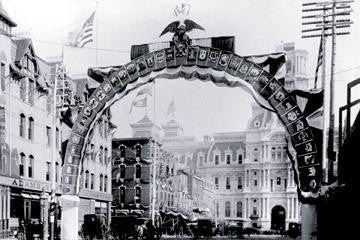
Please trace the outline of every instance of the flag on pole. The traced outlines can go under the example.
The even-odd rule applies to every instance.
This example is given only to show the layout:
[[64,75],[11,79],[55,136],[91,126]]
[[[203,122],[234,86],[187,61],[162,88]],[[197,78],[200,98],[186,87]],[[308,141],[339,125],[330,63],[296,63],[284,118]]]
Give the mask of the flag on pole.
[[140,96],[146,94],[152,96],[152,86],[146,86],[137,93],[137,96]]
[[323,63],[323,37],[322,35],[320,42],[318,57],[317,66],[316,65],[315,80],[315,88],[317,88],[318,72],[320,67]]
[[144,98],[136,99],[136,97],[132,103],[129,113],[131,113],[134,106],[135,107],[146,107],[147,105],[147,96],[142,97]]
[[[133,101],[130,110],[129,114],[130,113],[132,112],[132,108],[135,107],[147,107],[147,95],[152,96],[152,85],[147,85],[149,86],[146,86],[139,91],[138,92],[135,97]],[[141,97],[143,98],[140,98]]]
[[78,33],[76,38],[73,44],[72,43],[73,46],[81,48],[85,46],[85,45],[94,41],[94,26],[95,10],[91,15],[85,22],[82,27],[81,31]]
[[171,115],[169,114],[174,114],[176,109],[175,106],[174,98],[173,98],[171,103],[169,105],[167,109],[167,116]]

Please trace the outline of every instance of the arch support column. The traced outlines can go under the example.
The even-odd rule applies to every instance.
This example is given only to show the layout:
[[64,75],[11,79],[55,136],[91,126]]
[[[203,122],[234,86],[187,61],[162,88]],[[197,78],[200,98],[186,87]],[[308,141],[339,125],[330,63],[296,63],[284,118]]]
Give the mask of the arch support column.
[[301,239],[304,240],[316,240],[317,238],[314,233],[317,231],[317,212],[316,205],[314,204],[302,204],[301,206],[302,210],[301,227]]
[[62,205],[61,232],[61,239],[64,240],[71,240],[78,239],[78,218],[79,204],[80,200],[78,196],[74,195],[62,195],[60,199],[61,207]]

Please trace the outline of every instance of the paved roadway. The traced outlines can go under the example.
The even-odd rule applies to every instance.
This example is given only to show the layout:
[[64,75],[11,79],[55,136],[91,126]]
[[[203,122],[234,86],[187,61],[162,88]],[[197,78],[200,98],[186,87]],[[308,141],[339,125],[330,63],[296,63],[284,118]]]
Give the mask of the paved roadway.
[[[279,236],[275,236],[257,235],[250,235],[250,237],[246,236],[243,238],[241,239],[246,240],[294,240],[293,238]],[[201,238],[198,240],[237,240],[240,238],[232,237],[223,237],[215,236],[217,237],[209,238]],[[192,238],[186,237],[164,237],[160,239],[169,240],[192,240]],[[295,239],[296,240],[300,240],[301,238],[299,237]]]

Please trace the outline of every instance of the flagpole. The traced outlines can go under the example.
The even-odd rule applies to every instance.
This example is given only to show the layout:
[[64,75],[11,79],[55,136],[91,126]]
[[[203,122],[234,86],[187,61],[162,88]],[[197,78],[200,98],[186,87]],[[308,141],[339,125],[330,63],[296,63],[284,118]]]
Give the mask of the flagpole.
[[[152,219],[152,223],[154,227],[155,225],[155,213],[156,195],[156,175],[157,151],[157,143],[155,138],[154,141],[154,152],[153,159],[154,157],[153,164],[153,184],[152,191],[153,189],[152,196],[152,215],[151,213]],[[155,106],[156,90],[155,86],[156,80],[154,80],[153,93],[154,94],[153,101],[153,121],[155,125],[156,123],[156,114],[155,112],[156,108]]]
[[[96,44],[95,48],[96,58],[96,62],[95,66],[98,67],[98,14],[95,16],[96,20],[96,40],[95,38]],[[98,10],[98,0],[96,0],[96,13]]]

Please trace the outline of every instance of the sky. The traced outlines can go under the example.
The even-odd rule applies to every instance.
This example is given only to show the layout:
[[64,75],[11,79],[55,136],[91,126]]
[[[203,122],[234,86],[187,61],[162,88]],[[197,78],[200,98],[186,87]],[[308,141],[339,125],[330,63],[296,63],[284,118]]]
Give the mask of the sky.
[[[301,39],[302,4],[307,1],[280,0],[198,0],[194,1],[164,0],[149,1],[145,0],[97,0],[73,0],[2,0],[3,5],[11,17],[19,25],[12,32],[33,39],[36,54],[43,58],[64,54],[65,63],[69,73],[85,75],[89,67],[127,64],[130,60],[130,51],[131,45],[171,40],[171,33],[159,38],[159,35],[166,25],[176,19],[173,13],[174,6],[183,2],[192,5],[188,17],[203,26],[207,31],[194,31],[189,33],[190,38],[222,36],[235,36],[235,52],[239,55],[264,54],[274,52],[276,46],[283,42],[295,42],[297,48],[306,49],[309,53],[307,67],[308,76],[313,78],[317,59],[319,39]],[[167,121],[166,111],[171,99],[175,99],[177,120],[182,124],[186,134],[200,137],[210,133],[228,131],[238,131],[244,129],[251,113],[251,106],[254,102],[251,96],[240,88],[220,88],[208,82],[158,79],[155,86],[155,115],[154,113],[154,98],[149,99],[148,114],[160,125]],[[338,36],[336,50],[335,101],[336,109],[345,104],[346,83],[360,77],[360,26],[360,1],[355,1],[352,5],[353,11],[350,18],[355,22],[350,29],[351,35]],[[129,115],[130,106],[135,97],[136,91],[115,104],[112,108],[114,124],[118,125],[117,137],[129,137],[131,133],[128,123],[137,122],[143,115],[146,109],[136,109]],[[103,49],[101,50],[73,48],[61,45],[68,42],[68,33],[78,30],[96,8],[96,41],[87,47]],[[330,38],[327,45],[327,72],[330,73]],[[353,96],[360,96],[360,89],[356,89]]]

